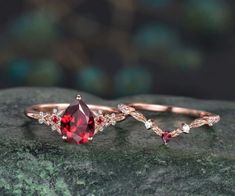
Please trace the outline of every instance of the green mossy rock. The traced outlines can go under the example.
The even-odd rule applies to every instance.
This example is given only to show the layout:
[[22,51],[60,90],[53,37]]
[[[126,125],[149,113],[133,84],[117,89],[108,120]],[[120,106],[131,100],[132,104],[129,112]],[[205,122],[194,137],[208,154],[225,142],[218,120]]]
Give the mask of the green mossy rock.
[[[205,101],[188,98],[151,95],[143,95],[110,101],[103,100],[97,97],[81,92],[86,103],[100,104],[114,106],[121,102],[142,101],[152,103],[176,105],[186,107],[207,110],[221,115],[222,121],[212,128],[206,126],[192,130],[190,134],[184,135],[172,140],[167,146],[162,145],[162,140],[149,130],[145,129],[144,125],[130,118],[114,127],[110,127],[96,136],[92,142],[86,145],[73,145],[63,142],[56,132],[52,132],[49,127],[40,125],[24,116],[24,108],[32,104],[54,102],[71,102],[77,93],[76,91],[56,88],[17,88],[19,89],[0,90],[0,195],[172,195],[235,195],[235,103],[219,101]],[[170,130],[182,121],[190,121],[190,117],[179,116],[168,114],[162,114],[144,113],[150,118],[155,118],[161,126]]]

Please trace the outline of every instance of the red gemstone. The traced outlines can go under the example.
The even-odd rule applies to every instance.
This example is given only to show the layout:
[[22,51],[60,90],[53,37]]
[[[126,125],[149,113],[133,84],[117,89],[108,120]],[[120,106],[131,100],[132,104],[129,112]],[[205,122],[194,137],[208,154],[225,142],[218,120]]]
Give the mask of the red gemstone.
[[172,136],[170,132],[165,131],[162,135],[162,139],[165,144],[166,144],[171,140]]
[[62,136],[65,136],[67,142],[71,143],[80,144],[87,143],[90,137],[91,139],[94,135],[95,128],[94,117],[92,113],[86,104],[81,100],[77,100],[69,106],[66,110],[62,117],[61,122],[61,130]]
[[58,123],[59,119],[57,116],[53,116],[52,119],[52,120],[56,125]]
[[100,116],[96,118],[96,121],[97,125],[101,125],[105,122],[105,118],[101,116]]

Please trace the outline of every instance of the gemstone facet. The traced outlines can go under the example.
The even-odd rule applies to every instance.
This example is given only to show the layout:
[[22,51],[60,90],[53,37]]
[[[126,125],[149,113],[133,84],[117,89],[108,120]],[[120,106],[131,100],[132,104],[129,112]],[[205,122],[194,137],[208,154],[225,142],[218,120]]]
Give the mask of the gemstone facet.
[[64,140],[70,143],[81,144],[86,143],[93,137],[95,129],[95,125],[94,118],[93,114],[88,107],[81,99],[78,99],[68,107],[64,113],[61,119],[61,131],[62,137],[66,139]]

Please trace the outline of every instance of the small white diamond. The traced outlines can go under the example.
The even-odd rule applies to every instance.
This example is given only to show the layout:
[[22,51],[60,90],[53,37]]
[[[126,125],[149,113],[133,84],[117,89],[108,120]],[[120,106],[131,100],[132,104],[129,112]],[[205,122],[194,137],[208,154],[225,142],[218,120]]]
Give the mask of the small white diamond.
[[45,114],[43,112],[39,112],[39,115],[42,116]]
[[190,126],[187,124],[183,124],[182,127],[182,131],[185,133],[189,133],[190,130]]
[[213,123],[211,123],[207,124],[211,127],[213,126]]
[[67,138],[67,137],[63,135],[62,138],[64,140],[68,139]]
[[57,128],[54,124],[52,127],[51,125],[51,129],[54,131],[58,129]]
[[111,121],[111,123],[114,127],[116,125],[116,121]]
[[55,114],[59,111],[55,108],[53,110],[54,115]]
[[213,126],[214,122],[214,119],[212,118],[208,120],[208,124],[209,126]]
[[100,127],[98,131],[102,132],[104,129],[103,127]]
[[123,113],[126,115],[129,115],[130,113],[135,111],[136,110],[132,107],[130,107],[124,104],[118,104],[118,109]]
[[148,129],[152,128],[153,123],[151,119],[149,119],[149,120],[145,122],[145,126],[147,130]]
[[124,113],[126,113],[125,109],[126,109],[125,105],[123,104],[118,104],[118,109]]
[[45,122],[44,119],[40,119],[38,120],[39,124],[43,124]]

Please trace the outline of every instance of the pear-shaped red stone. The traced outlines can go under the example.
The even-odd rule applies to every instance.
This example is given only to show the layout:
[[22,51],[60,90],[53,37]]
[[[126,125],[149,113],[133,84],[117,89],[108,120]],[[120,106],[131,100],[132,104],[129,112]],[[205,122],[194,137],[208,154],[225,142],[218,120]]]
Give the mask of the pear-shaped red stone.
[[61,120],[61,130],[62,136],[65,136],[67,142],[71,143],[80,144],[87,143],[89,140],[89,138],[92,138],[94,134],[95,128],[94,117],[92,113],[86,104],[81,100],[77,100],[69,106],[64,113]]

